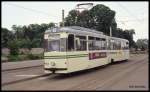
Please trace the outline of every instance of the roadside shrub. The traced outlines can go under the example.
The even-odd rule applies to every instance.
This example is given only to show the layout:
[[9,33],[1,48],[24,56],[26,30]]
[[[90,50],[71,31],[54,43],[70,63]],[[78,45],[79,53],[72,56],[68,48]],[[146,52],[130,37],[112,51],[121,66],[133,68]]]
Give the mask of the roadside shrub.
[[35,55],[31,54],[28,54],[27,57],[32,60],[39,59],[43,59],[43,54],[39,54]]
[[8,57],[5,55],[1,55],[1,61],[4,62],[8,61]]
[[33,60],[38,59],[38,57],[32,54],[28,54],[27,56],[28,58]]
[[8,58],[9,61],[18,61],[19,60],[17,55],[9,55]]
[[8,47],[10,50],[10,54],[14,56],[19,54],[19,48],[17,40],[13,40],[8,43]]

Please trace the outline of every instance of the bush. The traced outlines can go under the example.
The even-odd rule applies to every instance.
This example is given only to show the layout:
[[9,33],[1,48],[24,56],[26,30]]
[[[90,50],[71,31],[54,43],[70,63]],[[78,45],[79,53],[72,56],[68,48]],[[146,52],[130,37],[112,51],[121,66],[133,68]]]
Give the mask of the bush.
[[18,61],[19,60],[17,55],[9,55],[8,58],[9,61]]
[[17,40],[13,40],[9,42],[8,45],[8,46],[10,50],[10,54],[13,55],[18,55],[19,53],[19,46]]
[[8,61],[8,57],[4,55],[1,56],[1,61],[5,61],[4,62]]
[[6,61],[18,61],[27,60],[31,60],[42,59],[43,58],[43,54],[33,55],[34,54],[30,54],[26,55],[9,55],[7,60],[3,59],[5,58],[1,56],[1,58],[4,58],[1,60]]
[[28,58],[33,60],[37,59],[41,59],[42,57],[43,56],[39,55],[28,54],[27,56]]
[[27,55],[18,55],[18,60],[27,60],[28,59]]

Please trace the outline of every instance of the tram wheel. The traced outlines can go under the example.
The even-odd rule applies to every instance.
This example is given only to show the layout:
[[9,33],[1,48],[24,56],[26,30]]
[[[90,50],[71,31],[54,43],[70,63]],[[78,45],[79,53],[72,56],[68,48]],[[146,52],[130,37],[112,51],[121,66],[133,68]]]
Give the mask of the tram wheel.
[[114,59],[111,59],[111,63],[114,63]]

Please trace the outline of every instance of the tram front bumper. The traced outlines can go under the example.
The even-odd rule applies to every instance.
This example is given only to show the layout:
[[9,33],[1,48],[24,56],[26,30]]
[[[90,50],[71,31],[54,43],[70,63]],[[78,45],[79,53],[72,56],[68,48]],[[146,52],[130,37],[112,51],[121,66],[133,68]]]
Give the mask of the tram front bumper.
[[45,68],[45,70],[55,71],[56,70],[67,70],[67,68]]
[[46,74],[47,73],[66,73],[67,69],[68,68],[44,68]]

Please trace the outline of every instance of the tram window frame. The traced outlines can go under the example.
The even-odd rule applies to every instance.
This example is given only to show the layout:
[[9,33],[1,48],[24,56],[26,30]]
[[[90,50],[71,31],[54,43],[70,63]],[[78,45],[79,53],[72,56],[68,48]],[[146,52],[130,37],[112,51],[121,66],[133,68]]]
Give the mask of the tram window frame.
[[78,46],[77,40],[75,40],[75,43],[76,51],[87,51],[87,41],[86,36],[76,35],[75,38],[76,39],[79,39],[80,46]]
[[[54,40],[50,40],[49,38],[48,43],[48,52],[54,51],[58,51],[60,52],[60,39]],[[52,49],[53,48],[54,48],[52,45],[55,45],[53,44],[54,42],[58,44],[58,45],[56,45],[55,47],[56,48],[56,46],[58,46],[57,50],[55,49],[56,50]]]
[[129,48],[129,42],[125,42],[125,49],[128,50]]
[[[94,50],[106,50],[106,47],[107,43],[105,38],[93,37],[89,36],[88,39],[88,45],[89,51]],[[100,45],[97,44],[98,42],[99,44]]]
[[95,39],[97,38],[90,36],[88,36],[88,45],[89,51],[94,50]]
[[111,50],[111,43],[109,38],[106,43],[108,44],[106,44],[107,46],[107,50]]
[[124,50],[129,49],[129,46],[125,44],[127,43],[124,41],[122,41],[122,49]]
[[[67,50],[67,38],[61,38],[60,41],[60,51],[62,52],[66,52]],[[62,47],[63,45],[63,49]]]
[[119,40],[116,40],[115,43],[115,48],[116,50],[120,50],[121,48],[121,44]]
[[114,39],[110,39],[110,50],[116,50],[114,48],[114,44],[115,40]]
[[[96,47],[95,46],[96,49],[94,50],[100,50],[101,48],[101,38],[96,37],[96,39],[95,43]],[[99,45],[98,46],[98,44],[99,44]]]
[[101,40],[101,50],[106,50],[106,39],[104,38],[100,38]]

